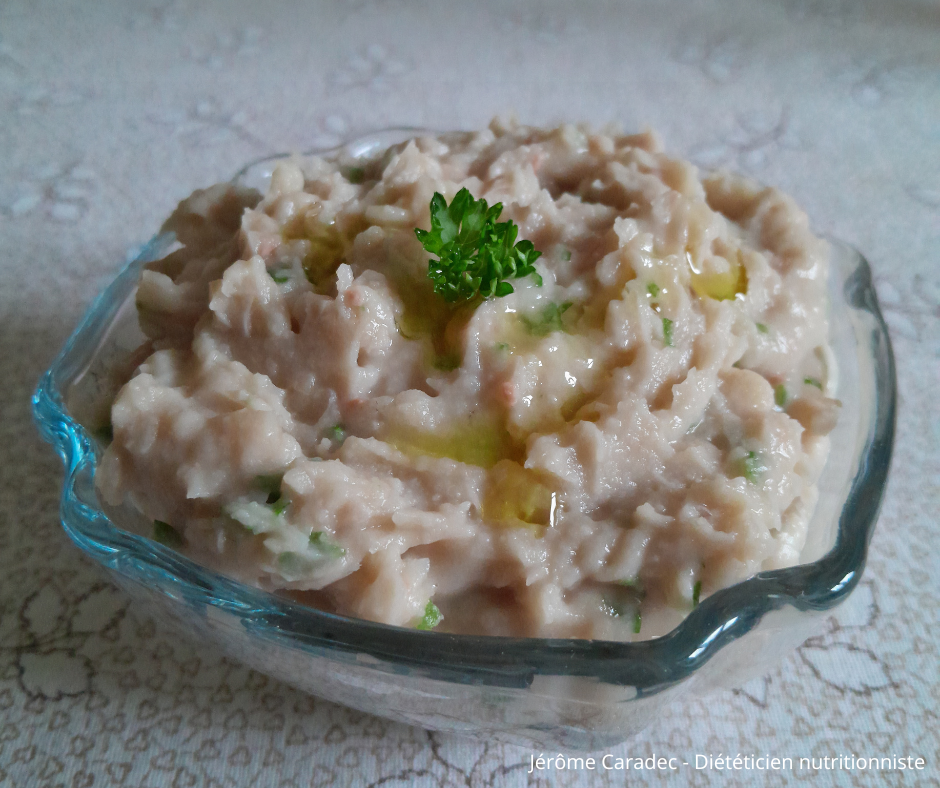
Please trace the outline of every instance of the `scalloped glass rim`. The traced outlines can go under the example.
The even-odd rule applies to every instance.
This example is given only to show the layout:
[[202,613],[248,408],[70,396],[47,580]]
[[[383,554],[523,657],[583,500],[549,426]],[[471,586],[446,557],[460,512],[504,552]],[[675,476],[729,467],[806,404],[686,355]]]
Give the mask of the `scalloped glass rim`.
[[[66,465],[60,512],[65,531],[82,550],[114,572],[151,587],[200,614],[212,606],[237,616],[247,632],[348,662],[364,654],[391,664],[397,670],[450,682],[509,687],[528,687],[536,675],[590,677],[607,684],[636,687],[637,696],[652,695],[688,678],[726,646],[747,634],[768,613],[788,606],[800,611],[822,611],[841,603],[859,581],[884,492],[895,431],[896,399],[895,366],[888,333],[879,309],[868,264],[856,250],[833,240],[833,279],[838,279],[857,349],[859,380],[849,382],[863,391],[857,442],[848,478],[848,493],[839,513],[835,545],[820,559],[790,568],[765,572],[708,597],[665,637],[634,643],[564,639],[484,637],[417,631],[333,615],[273,595],[219,575],[150,540],[114,525],[96,503],[93,481],[97,447],[89,433],[66,409],[63,395],[96,355],[135,287],[142,264],[160,257],[174,241],[172,234],[156,235],[96,300],[41,380],[32,399],[34,419],[44,439],[54,445]],[[425,129],[389,129],[322,153],[354,158],[370,155]],[[232,179],[250,186],[268,177],[277,155],[246,166]]]

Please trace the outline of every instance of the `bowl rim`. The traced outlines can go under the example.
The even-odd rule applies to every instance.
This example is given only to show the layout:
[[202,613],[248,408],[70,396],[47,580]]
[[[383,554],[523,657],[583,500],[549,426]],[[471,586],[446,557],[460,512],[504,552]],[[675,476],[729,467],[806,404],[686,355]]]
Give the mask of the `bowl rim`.
[[[835,546],[812,563],[763,572],[708,596],[665,636],[638,642],[462,635],[408,629],[328,613],[236,581],[206,568],[170,549],[115,525],[94,501],[87,501],[97,461],[97,442],[65,408],[63,392],[93,357],[136,282],[142,265],[166,251],[175,239],[164,231],[154,237],[95,300],[39,382],[32,399],[33,416],[42,437],[56,448],[66,468],[60,503],[60,520],[71,539],[95,560],[131,580],[147,584],[198,609],[214,607],[237,615],[248,632],[292,645],[356,659],[360,654],[450,682],[499,686],[528,686],[535,675],[591,677],[608,684],[635,687],[638,696],[654,694],[688,678],[719,651],[754,628],[766,614],[789,606],[803,612],[827,610],[840,603],[858,585],[885,490],[894,439],[897,403],[895,361],[887,329],[878,305],[868,262],[857,250],[830,238],[830,244],[855,257],[855,270],[844,279],[843,294],[848,307],[867,316],[872,355],[873,397],[872,416],[847,497],[840,511]],[[301,155],[365,155],[415,135],[434,133],[424,129],[403,127],[383,130],[337,146]],[[287,157],[288,153],[260,158],[239,170],[231,181],[239,184],[253,168]]]

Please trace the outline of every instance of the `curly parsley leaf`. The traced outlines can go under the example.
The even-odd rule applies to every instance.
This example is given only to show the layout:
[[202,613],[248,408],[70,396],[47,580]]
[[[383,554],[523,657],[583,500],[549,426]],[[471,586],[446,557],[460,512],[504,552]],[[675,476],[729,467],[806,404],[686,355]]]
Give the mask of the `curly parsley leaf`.
[[542,281],[533,264],[541,254],[529,240],[516,241],[519,228],[512,221],[496,222],[502,210],[502,203],[490,207],[484,199],[474,200],[468,189],[462,188],[449,205],[441,193],[435,193],[430,203],[431,230],[414,229],[425,250],[439,258],[429,260],[428,276],[433,283],[435,292],[449,302],[468,300],[479,294],[482,298],[501,297],[514,292],[507,279],[532,275],[541,287]]

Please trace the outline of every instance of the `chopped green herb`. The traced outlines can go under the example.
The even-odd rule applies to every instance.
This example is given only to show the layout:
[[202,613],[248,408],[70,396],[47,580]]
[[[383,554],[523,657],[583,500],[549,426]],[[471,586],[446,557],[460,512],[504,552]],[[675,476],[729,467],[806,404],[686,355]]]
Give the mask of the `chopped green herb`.
[[666,346],[673,346],[673,322],[670,318],[662,317],[663,331],[663,341]]
[[345,170],[344,175],[347,181],[348,181],[352,184],[361,184],[365,179],[365,172],[363,168],[359,167],[350,167]]
[[153,524],[153,537],[155,541],[168,547],[176,549],[183,545],[183,540],[180,534],[170,525],[164,521],[155,520]]
[[759,455],[756,451],[749,451],[741,461],[742,469],[742,474],[750,483],[757,483],[761,477],[768,469],[763,463]]
[[344,548],[329,541],[323,531],[313,531],[309,538],[309,545],[318,555],[324,558],[336,559],[343,557],[347,552]]
[[497,342],[494,347],[498,352],[503,352],[509,350],[509,344],[505,342]]
[[554,332],[564,330],[562,315],[572,306],[572,302],[566,302],[559,305],[551,301],[538,314],[536,318],[530,318],[524,315],[520,317],[528,331],[535,336],[546,336]]
[[769,329],[767,325],[759,322],[755,324],[758,332],[765,334],[769,334]]
[[697,607],[699,603],[702,586],[702,582],[699,580],[694,584],[693,588],[692,601],[693,607]]
[[571,260],[572,256],[571,250],[565,247],[560,247],[559,257],[566,262]]
[[327,435],[331,441],[340,445],[344,442],[347,436],[345,428],[342,424],[336,424],[327,430]]
[[496,223],[503,207],[500,202],[490,208],[484,199],[474,200],[468,189],[462,188],[448,207],[444,196],[436,192],[430,203],[431,231],[415,229],[415,234],[428,253],[438,256],[428,262],[428,276],[434,284],[434,291],[449,302],[468,300],[478,295],[484,298],[505,296],[513,292],[513,286],[504,280],[532,275],[540,287],[543,282],[533,266],[540,254],[529,240],[515,242],[519,228],[511,221]]
[[647,286],[647,291],[650,296],[655,297],[660,293],[660,289],[658,285],[654,282],[650,282]]
[[435,604],[430,599],[426,606],[423,617],[415,627],[420,630],[429,630],[433,629],[443,620],[443,616]]
[[641,612],[639,608],[637,608],[634,615],[633,630],[634,634],[639,634],[641,630],[642,621]]
[[786,387],[782,384],[778,384],[774,389],[774,400],[776,405],[781,408],[785,406],[788,398]]
[[433,365],[435,369],[447,372],[452,371],[460,367],[461,363],[461,358],[459,353],[450,353],[445,355],[437,356],[434,361]]
[[286,283],[289,279],[289,273],[287,269],[282,269],[275,271],[269,271],[269,273],[274,282],[280,284]]
[[280,516],[284,513],[290,504],[290,500],[285,496],[281,495],[276,501],[269,502],[275,515]]
[[804,378],[804,383],[815,387],[822,390],[823,386],[822,382],[819,379],[811,377]]

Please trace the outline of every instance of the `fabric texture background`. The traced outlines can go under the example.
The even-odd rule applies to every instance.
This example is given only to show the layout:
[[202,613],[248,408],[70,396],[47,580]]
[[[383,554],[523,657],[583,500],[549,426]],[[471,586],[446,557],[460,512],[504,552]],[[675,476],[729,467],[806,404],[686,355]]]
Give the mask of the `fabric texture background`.
[[244,163],[269,153],[325,146],[383,127],[476,128],[506,110],[536,125],[579,119],[658,129],[669,149],[707,166],[728,165],[788,191],[804,206],[818,230],[854,244],[870,259],[898,358],[900,409],[894,467],[862,584],[828,620],[827,628],[762,679],[736,690],[674,705],[642,736],[610,751],[615,755],[769,754],[773,756],[890,755],[923,757],[928,767],[917,773],[795,770],[762,774],[689,768],[655,778],[667,785],[940,785],[940,658],[938,654],[940,457],[940,5],[934,1],[814,0],[528,3],[386,0],[298,3],[6,1],[0,5],[0,545],[0,786],[290,786],[351,785],[488,786],[641,784],[654,779],[640,773],[571,771],[528,774],[530,751],[426,733],[306,697],[195,643],[181,642],[132,605],[63,534],[56,515],[61,465],[31,424],[28,402],[35,383],[94,296],[189,191],[228,177]]

